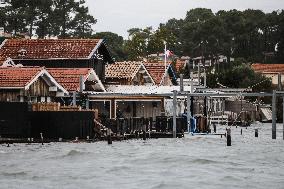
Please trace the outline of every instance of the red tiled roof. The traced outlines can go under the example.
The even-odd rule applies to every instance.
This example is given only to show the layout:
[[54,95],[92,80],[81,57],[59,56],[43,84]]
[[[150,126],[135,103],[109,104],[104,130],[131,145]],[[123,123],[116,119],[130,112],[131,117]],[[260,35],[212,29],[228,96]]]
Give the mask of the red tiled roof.
[[120,78],[130,79],[138,72],[140,67],[142,63],[143,62],[117,62],[113,64],[109,64],[106,68],[106,78],[117,78],[122,79]]
[[0,68],[0,87],[5,88],[23,88],[31,82],[44,68],[40,67],[3,67],[5,68]]
[[47,68],[47,70],[58,83],[62,86],[68,91],[79,91],[80,87],[80,83],[79,85],[80,80],[80,76],[84,76],[83,77],[85,80],[86,78],[92,70],[91,68]]
[[185,65],[185,61],[183,60],[177,60],[175,65],[177,73],[178,72],[182,71],[180,70],[183,69]]
[[164,63],[160,62],[153,63],[151,62],[152,63],[146,62],[148,63],[143,63],[145,67],[153,79],[156,85],[160,84],[164,76],[165,72],[165,67]]
[[[8,39],[0,49],[0,57],[3,57],[5,59],[9,57],[13,59],[52,59],[56,58],[69,59],[78,59],[82,58],[84,59],[88,58],[97,45],[101,39]],[[25,56],[21,57],[19,55],[21,50]]]
[[252,68],[255,72],[266,73],[264,72],[268,73],[266,72],[274,73],[272,72],[277,73],[284,73],[284,64],[264,64],[256,63],[251,65]]

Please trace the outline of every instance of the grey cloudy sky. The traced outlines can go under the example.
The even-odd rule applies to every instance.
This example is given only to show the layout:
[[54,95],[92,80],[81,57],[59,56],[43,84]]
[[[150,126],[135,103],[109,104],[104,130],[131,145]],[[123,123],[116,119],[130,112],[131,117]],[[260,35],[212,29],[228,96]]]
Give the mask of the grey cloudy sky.
[[94,28],[96,32],[109,31],[119,34],[126,38],[128,29],[135,27],[143,28],[149,26],[153,26],[155,29],[160,23],[164,23],[171,18],[184,18],[188,10],[199,7],[212,9],[215,13],[219,10],[228,10],[233,9],[244,10],[249,8],[254,9],[260,9],[266,12],[270,12],[274,10],[284,9],[284,0],[86,0],[90,10],[90,12],[98,21]]

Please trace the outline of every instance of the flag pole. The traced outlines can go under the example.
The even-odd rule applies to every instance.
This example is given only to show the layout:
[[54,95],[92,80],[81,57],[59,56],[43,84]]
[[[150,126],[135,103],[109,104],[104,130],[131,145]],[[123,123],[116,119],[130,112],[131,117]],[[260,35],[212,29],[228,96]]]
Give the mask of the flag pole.
[[164,49],[165,63],[164,61],[165,73],[166,73],[167,57],[167,52],[166,41],[164,41],[165,49]]

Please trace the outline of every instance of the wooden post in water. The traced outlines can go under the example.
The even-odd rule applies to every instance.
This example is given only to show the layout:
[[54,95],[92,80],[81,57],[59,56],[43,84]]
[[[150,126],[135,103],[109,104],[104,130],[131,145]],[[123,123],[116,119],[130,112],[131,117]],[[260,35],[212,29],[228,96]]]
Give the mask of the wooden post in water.
[[175,89],[173,92],[173,138],[176,138],[176,119],[177,115],[176,117],[177,102],[177,92]]
[[190,117],[191,119],[191,107],[190,96],[191,95],[187,94],[187,124],[189,134],[191,131],[191,124],[190,121],[191,123]]
[[146,140],[146,126],[147,125],[143,124],[143,140]]
[[258,129],[255,129],[255,137],[258,137]]
[[40,133],[42,145],[43,145],[43,133]]
[[241,136],[242,134],[242,128],[241,130]]
[[273,90],[272,105],[272,139],[276,139],[276,110],[277,112],[276,107],[276,90]]
[[231,129],[227,129],[227,137],[226,135],[227,139],[227,146],[231,146]]
[[112,144],[111,131],[110,129],[107,129],[107,138],[109,146],[111,144]]
[[283,141],[284,139],[284,96],[283,98]]

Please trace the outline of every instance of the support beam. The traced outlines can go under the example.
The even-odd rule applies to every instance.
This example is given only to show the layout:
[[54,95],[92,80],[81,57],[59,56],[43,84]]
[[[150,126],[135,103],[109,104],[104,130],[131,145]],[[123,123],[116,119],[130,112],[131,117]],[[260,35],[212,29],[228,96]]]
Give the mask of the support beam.
[[273,90],[272,105],[272,139],[276,139],[276,110],[277,112],[276,107],[276,90]]
[[86,109],[89,110],[90,108],[90,102],[88,98],[86,100]]
[[110,110],[111,118],[116,118],[116,103],[115,99],[111,99],[110,108]]
[[206,89],[207,81],[207,76],[205,71],[204,76],[204,86]]
[[177,92],[175,89],[173,92],[173,138],[176,138],[176,121],[177,115],[176,117],[177,102]]
[[75,106],[76,106],[76,94],[77,96],[76,92],[73,92],[73,96],[71,97],[73,97],[72,101],[72,105]]
[[82,74],[79,79],[79,84],[80,88],[79,89],[81,93],[83,92],[85,87],[84,86],[84,82]]
[[198,85],[199,87],[201,83],[200,80],[200,63],[198,61]]
[[281,79],[282,81],[281,77],[281,73],[278,73],[278,90],[281,91],[282,91],[282,86]]
[[180,74],[180,92],[183,92],[184,90],[184,85],[183,78],[183,74]]
[[190,81],[190,92],[192,95],[193,91],[193,78],[191,78]]

